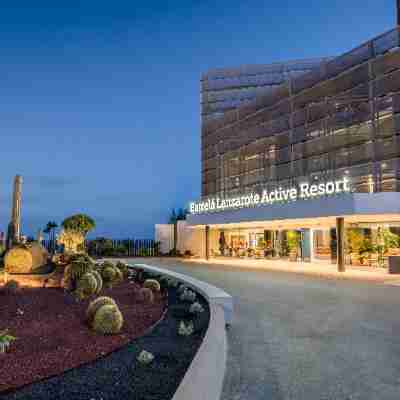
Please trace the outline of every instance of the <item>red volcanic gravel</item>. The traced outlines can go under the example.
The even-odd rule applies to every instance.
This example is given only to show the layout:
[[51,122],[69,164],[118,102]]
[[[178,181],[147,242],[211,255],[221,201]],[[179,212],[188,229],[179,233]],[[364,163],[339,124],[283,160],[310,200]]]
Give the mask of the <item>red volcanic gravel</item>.
[[9,352],[0,356],[1,373],[0,380],[0,392],[17,388],[28,383],[59,374],[69,369],[94,360],[119,348],[133,339],[143,335],[146,331],[161,318],[166,307],[166,299],[158,293],[153,304],[140,304],[135,301],[133,292],[139,288],[135,283],[125,282],[113,288],[103,290],[100,296],[110,296],[116,301],[124,317],[124,324],[120,334],[113,336],[102,336],[91,331],[85,322],[85,315],[89,300],[78,303],[72,296],[61,289],[53,288],[27,288],[21,289],[15,294],[0,293],[0,330],[8,329],[10,334],[17,337],[16,341],[12,343]]

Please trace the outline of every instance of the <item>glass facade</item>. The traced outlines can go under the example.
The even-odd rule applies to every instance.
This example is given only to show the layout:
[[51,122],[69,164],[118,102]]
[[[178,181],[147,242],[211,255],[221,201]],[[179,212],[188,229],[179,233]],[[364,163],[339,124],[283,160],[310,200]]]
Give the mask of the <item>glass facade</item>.
[[[328,225],[315,229],[303,228],[299,227],[295,229],[271,229],[248,227],[244,226],[228,229],[212,229],[211,240],[210,244],[212,257],[255,259],[284,260],[336,264],[337,260],[337,233],[334,225]],[[388,257],[393,255],[400,256],[400,230],[399,223],[367,223],[347,224],[345,232],[345,261],[347,265],[371,267],[388,267]]]
[[[295,185],[305,180],[325,181],[339,179],[346,175],[351,178],[353,188],[358,192],[399,191],[400,185],[400,77],[400,31],[396,28],[337,58],[323,60],[310,72],[296,76],[289,76],[287,80],[235,109],[224,111],[222,116],[202,121],[202,199],[217,195],[224,197],[267,189],[283,188]],[[203,88],[203,113],[205,95],[210,99],[209,95],[218,96],[210,90],[210,84],[215,79],[203,80],[202,85],[208,85],[208,92]],[[226,85],[222,82],[217,84],[229,90],[229,79]]]
[[224,115],[224,113],[250,103],[258,97],[266,94],[283,83],[302,74],[315,70],[319,67],[322,61],[328,59],[312,59],[265,65],[247,65],[236,68],[210,70],[202,76],[201,85],[202,122],[217,118]]

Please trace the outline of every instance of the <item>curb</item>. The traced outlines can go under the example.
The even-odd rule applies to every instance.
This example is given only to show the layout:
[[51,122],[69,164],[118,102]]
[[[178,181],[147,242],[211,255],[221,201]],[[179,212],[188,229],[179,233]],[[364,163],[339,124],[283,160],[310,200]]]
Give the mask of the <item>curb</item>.
[[231,296],[222,290],[216,287],[182,274],[143,264],[131,264],[130,267],[137,267],[148,271],[162,274],[179,280],[199,292],[206,298],[209,303],[210,309],[210,320],[208,329],[202,343],[191,364],[180,384],[172,400],[219,400],[221,395],[226,366],[227,352],[227,343],[225,326],[232,323],[233,315],[233,300]]
[[221,289],[207,283],[185,275],[165,269],[145,264],[135,264],[131,264],[131,266],[140,268],[152,272],[159,273],[183,282],[188,286],[196,290],[206,298],[210,305],[219,305],[223,309],[224,313],[225,324],[230,325],[233,321],[234,305],[232,296]]

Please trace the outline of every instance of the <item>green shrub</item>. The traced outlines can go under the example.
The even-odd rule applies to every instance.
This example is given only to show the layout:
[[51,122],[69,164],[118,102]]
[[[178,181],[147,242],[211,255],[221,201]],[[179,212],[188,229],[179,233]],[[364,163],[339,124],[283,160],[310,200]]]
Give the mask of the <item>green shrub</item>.
[[16,340],[16,337],[13,336],[9,334],[7,328],[6,330],[0,331],[0,353],[5,353],[9,348],[12,342]]
[[154,292],[160,292],[161,288],[160,289],[160,285],[158,281],[154,279],[148,279],[144,282],[143,286],[144,288],[148,288],[152,290]]
[[95,277],[92,273],[86,273],[86,274],[82,276],[80,280],[78,282],[77,288],[78,294],[80,298],[85,298],[90,296],[96,293],[97,289],[97,280]]
[[190,321],[186,323],[184,321],[180,321],[178,328],[178,335],[183,336],[189,336],[193,334],[194,330],[194,325],[192,321]]
[[112,305],[117,306],[116,302],[110,297],[103,296],[95,299],[91,302],[90,303],[87,309],[86,314],[86,319],[89,325],[91,325],[94,319],[94,317],[96,313],[99,308],[105,305]]
[[103,285],[103,280],[100,273],[96,270],[92,270],[91,275],[92,273],[97,282],[97,285],[95,294],[99,294],[101,292]]
[[17,292],[19,290],[20,286],[19,282],[18,282],[15,280],[10,280],[6,282],[3,288],[4,291],[8,294],[13,294]]
[[97,310],[95,314],[92,326],[95,331],[102,334],[107,335],[115,334],[119,333],[123,325],[124,320],[122,314],[116,305],[104,305]]
[[144,350],[142,350],[140,354],[137,356],[137,360],[142,364],[146,365],[151,363],[154,359],[154,355],[151,353]]

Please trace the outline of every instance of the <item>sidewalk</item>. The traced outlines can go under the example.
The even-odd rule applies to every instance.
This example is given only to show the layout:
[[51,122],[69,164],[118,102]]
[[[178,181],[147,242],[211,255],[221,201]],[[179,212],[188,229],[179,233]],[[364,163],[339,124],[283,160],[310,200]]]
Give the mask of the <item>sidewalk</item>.
[[386,269],[361,267],[347,266],[346,272],[342,273],[338,272],[336,265],[321,263],[313,263],[293,262],[278,260],[263,260],[241,259],[230,259],[226,258],[222,259],[215,258],[208,260],[191,258],[183,261],[194,263],[232,267],[240,269],[263,270],[267,271],[284,272],[315,276],[323,278],[344,279],[366,281],[376,282],[391,285],[400,286],[400,275],[392,275],[388,273]]

